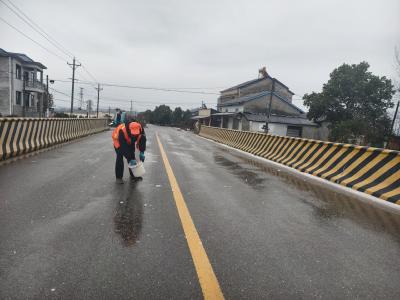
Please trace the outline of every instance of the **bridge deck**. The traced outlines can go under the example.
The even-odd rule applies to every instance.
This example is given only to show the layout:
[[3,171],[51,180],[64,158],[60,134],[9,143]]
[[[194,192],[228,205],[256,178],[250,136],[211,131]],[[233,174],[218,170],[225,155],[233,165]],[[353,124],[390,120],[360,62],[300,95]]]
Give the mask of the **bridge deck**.
[[383,211],[350,197],[316,186],[304,179],[298,179],[275,168],[241,157],[237,153],[188,133],[169,128],[151,126],[147,131],[149,142],[145,165],[147,173],[143,181],[118,185],[114,183],[114,151],[111,145],[110,132],[101,133],[72,144],[0,167],[0,298],[87,298],[91,299],[130,298],[172,298],[176,299],[201,298],[202,291],[185,236],[155,134],[157,130],[191,216],[225,298],[337,298],[400,298],[400,216]]

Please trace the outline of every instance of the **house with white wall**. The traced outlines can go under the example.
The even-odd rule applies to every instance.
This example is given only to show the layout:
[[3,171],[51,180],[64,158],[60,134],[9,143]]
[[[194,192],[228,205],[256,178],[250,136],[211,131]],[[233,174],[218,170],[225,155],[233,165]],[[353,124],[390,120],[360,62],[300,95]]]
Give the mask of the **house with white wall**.
[[26,54],[18,53],[8,52],[0,48],[0,114],[3,116],[11,115],[25,117],[40,117],[44,116],[44,102],[46,95],[46,87],[43,81],[43,70],[47,69],[44,65],[29,58]]
[[305,112],[292,103],[292,98],[294,94],[287,86],[277,79],[270,76],[263,67],[260,71],[260,77],[237,85],[222,91],[218,101],[218,113],[213,116],[219,120],[220,127],[248,131],[257,131],[264,132],[268,123],[268,133],[285,136],[301,137],[326,140],[327,136],[324,131],[320,131],[320,125],[308,120]]

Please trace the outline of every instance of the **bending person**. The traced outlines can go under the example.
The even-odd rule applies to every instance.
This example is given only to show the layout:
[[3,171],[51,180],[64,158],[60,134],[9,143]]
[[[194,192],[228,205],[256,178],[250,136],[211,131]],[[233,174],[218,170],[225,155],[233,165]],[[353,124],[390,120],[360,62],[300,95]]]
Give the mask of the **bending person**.
[[[116,154],[115,173],[117,183],[124,183],[123,179],[124,167],[124,157],[127,161],[130,166],[137,164],[135,154],[137,148],[140,151],[139,158],[142,162],[146,159],[144,153],[146,149],[146,136],[143,128],[140,123],[135,120],[129,121],[129,120],[124,123],[117,126],[112,133],[112,137],[115,150]],[[133,174],[131,169],[129,168],[130,177],[134,180],[142,180],[141,176],[136,178]]]

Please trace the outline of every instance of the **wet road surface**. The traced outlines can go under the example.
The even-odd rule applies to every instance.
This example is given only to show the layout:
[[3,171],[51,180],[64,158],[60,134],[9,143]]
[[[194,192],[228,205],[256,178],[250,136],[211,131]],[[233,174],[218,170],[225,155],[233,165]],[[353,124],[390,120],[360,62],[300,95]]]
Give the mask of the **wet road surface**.
[[[62,147],[0,167],[0,299],[202,299],[202,290],[185,237],[155,136],[157,131],[200,237],[224,295],[228,299],[400,299],[400,216],[386,212],[348,196],[325,189],[271,166],[258,162],[186,132],[170,128],[150,126],[147,131],[149,141],[145,165],[147,172],[143,181],[115,185],[114,180],[114,151],[111,145],[110,132],[101,133]],[[129,175],[125,169],[125,180]]]

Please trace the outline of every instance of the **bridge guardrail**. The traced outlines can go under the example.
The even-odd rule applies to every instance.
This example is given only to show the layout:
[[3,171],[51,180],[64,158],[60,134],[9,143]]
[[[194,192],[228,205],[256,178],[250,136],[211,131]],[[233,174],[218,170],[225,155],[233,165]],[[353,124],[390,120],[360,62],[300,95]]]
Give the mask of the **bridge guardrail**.
[[199,135],[241,150],[285,165],[306,173],[310,174],[374,196],[400,205],[400,152],[391,150],[337,143],[326,142],[315,140],[278,136],[262,133],[226,129],[206,126],[202,126]]
[[84,119],[50,118],[0,118],[0,162],[4,160],[54,145],[109,129],[108,128],[108,119]]

